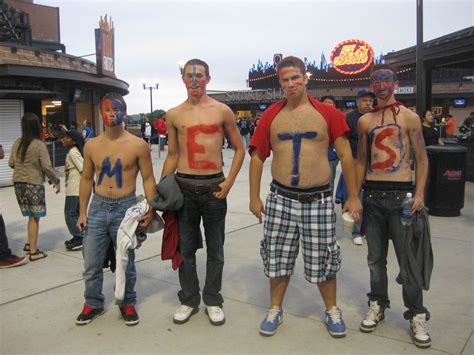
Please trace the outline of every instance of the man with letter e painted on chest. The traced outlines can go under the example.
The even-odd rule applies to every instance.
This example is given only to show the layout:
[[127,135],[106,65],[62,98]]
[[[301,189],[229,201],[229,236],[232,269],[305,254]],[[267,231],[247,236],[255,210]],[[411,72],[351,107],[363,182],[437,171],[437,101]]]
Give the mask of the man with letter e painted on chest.
[[[210,322],[214,325],[224,324],[225,319],[222,307],[223,299],[220,293],[224,261],[224,248],[225,218],[227,210],[226,198],[242,165],[245,153],[233,113],[230,108],[208,96],[206,92],[206,87],[210,80],[208,64],[198,59],[191,59],[183,66],[182,79],[186,87],[188,97],[183,103],[167,112],[167,120],[169,149],[162,172],[162,177],[176,172],[176,179],[184,197],[183,207],[177,213],[179,232],[179,251],[184,260],[179,269],[179,278],[181,290],[177,293],[181,304],[176,311],[173,318],[174,323],[179,324],[187,322],[192,315],[198,312],[201,299],[196,267],[196,251],[201,246],[200,223],[202,219],[205,232],[207,252],[206,279],[202,296]],[[228,175],[225,179],[222,169],[223,164],[221,150],[225,130],[236,152]]]
[[[351,212],[356,221],[360,219],[361,206],[356,189],[355,168],[346,134],[349,130],[344,115],[333,107],[321,103],[308,95],[306,91],[307,78],[304,63],[297,57],[286,57],[276,66],[279,81],[286,98],[270,106],[263,114],[251,141],[249,151],[251,155],[250,174],[250,211],[261,221],[264,213],[264,238],[260,243],[265,275],[270,278],[271,305],[260,327],[260,335],[273,336],[283,319],[283,299],[293,271],[301,239],[304,264],[304,275],[307,281],[317,284],[326,308],[325,317],[329,333],[335,337],[345,337],[346,330],[341,311],[336,304],[336,275],[341,265],[340,248],[335,237],[335,213],[329,185],[331,172],[328,160],[328,147],[333,143],[340,159],[349,194],[349,198],[343,210]],[[271,168],[273,180],[264,206],[260,198],[260,185],[264,160],[270,155],[270,150],[274,153]]]
[[[402,224],[402,203],[407,194],[413,192],[411,215],[423,209],[424,192],[428,168],[428,162],[419,116],[395,100],[394,93],[398,85],[396,70],[390,66],[382,64],[374,66],[370,79],[373,93],[377,96],[378,106],[360,118],[358,125],[359,140],[356,165],[358,189],[364,188],[363,206],[368,250],[367,258],[370,274],[369,309],[365,319],[360,323],[360,331],[365,332],[373,332],[379,322],[384,319],[384,310],[390,306],[388,295],[387,258],[389,239],[391,239],[394,247],[399,265],[407,250],[407,226]],[[431,341],[425,322],[429,319],[429,312],[423,305],[422,289],[417,286],[403,283],[402,288],[404,304],[408,309],[404,314],[405,319],[409,319],[414,343],[419,347],[430,347]],[[416,188],[414,187],[410,165],[410,147],[414,150],[416,162],[415,176],[416,180]]]

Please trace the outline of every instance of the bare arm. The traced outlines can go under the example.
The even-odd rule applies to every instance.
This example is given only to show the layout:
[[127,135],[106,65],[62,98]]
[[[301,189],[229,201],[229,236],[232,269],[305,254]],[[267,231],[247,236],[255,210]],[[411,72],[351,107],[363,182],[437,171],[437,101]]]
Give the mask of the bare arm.
[[92,190],[95,170],[93,162],[91,157],[92,141],[89,141],[84,148],[84,153],[83,170],[80,182],[79,196],[80,204],[80,210],[79,217],[77,223],[77,228],[83,229],[87,224],[87,210],[90,197]]
[[360,118],[358,125],[358,131],[359,137],[357,153],[356,169],[357,187],[357,191],[361,191],[362,186],[365,176],[367,168],[368,152],[368,137],[364,125],[364,121]]
[[424,142],[420,120],[417,115],[413,114],[407,118],[407,127],[411,144],[412,144],[415,153],[416,169],[415,173],[416,179],[416,189],[413,204],[412,213],[421,210],[424,206],[424,193],[428,171],[428,161],[425,144]]
[[334,145],[338,156],[341,162],[342,169],[346,185],[348,192],[348,199],[342,211],[350,211],[355,221],[359,221],[362,209],[362,207],[358,195],[356,180],[356,172],[351,150],[349,142],[346,136],[341,136],[334,141]]
[[261,180],[263,168],[263,161],[259,155],[257,150],[254,150],[252,153],[249,171],[250,195],[250,201],[249,208],[252,213],[257,217],[260,223],[262,223],[262,213],[265,213],[263,203],[260,197]]
[[178,136],[177,130],[173,123],[174,111],[170,110],[167,114],[166,122],[168,131],[168,153],[163,166],[161,177],[166,176],[174,172],[177,168],[178,161],[179,157],[179,153]]
[[[142,176],[143,185],[146,197],[149,203],[156,192],[156,182],[154,177],[150,151],[147,144],[142,140],[139,142],[138,153],[138,163],[140,172]],[[153,218],[155,212],[154,208],[150,204],[150,209],[146,215],[140,219],[140,229],[146,229],[151,222]]]
[[224,128],[228,135],[230,141],[234,150],[234,155],[229,173],[224,182],[220,184],[221,191],[213,193],[218,198],[225,198],[233,185],[238,174],[241,168],[245,155],[243,144],[240,138],[240,134],[235,121],[235,117],[233,113],[229,107],[225,106],[224,115]]

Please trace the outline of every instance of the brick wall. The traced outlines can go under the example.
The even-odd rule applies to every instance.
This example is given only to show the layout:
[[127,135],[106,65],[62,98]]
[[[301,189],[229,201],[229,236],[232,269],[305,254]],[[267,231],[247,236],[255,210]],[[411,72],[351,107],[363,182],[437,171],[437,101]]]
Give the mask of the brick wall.
[[73,56],[62,54],[55,52],[43,51],[32,48],[17,46],[16,53],[12,53],[12,47],[3,45],[0,45],[0,64],[9,64],[35,66],[50,68],[71,70],[96,74],[97,72],[95,64],[87,60],[80,58],[74,58]]

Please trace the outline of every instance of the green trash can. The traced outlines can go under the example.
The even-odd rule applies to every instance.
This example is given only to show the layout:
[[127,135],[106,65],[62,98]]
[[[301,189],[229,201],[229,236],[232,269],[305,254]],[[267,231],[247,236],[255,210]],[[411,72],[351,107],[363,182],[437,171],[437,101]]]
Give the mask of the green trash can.
[[452,145],[446,146],[437,145],[426,147],[429,163],[429,170],[425,201],[426,206],[430,215],[449,217],[459,216],[464,205],[466,164],[466,156],[467,150],[465,147]]

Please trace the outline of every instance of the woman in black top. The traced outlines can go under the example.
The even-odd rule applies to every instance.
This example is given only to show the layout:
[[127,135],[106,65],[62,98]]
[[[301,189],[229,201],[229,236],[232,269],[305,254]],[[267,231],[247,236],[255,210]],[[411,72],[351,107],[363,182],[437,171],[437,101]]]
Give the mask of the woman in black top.
[[431,112],[432,111],[426,110],[423,115],[422,132],[425,143],[425,146],[435,145],[439,144],[442,145],[444,144],[440,138],[439,136],[439,132],[433,127],[433,116]]

